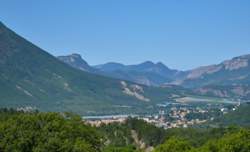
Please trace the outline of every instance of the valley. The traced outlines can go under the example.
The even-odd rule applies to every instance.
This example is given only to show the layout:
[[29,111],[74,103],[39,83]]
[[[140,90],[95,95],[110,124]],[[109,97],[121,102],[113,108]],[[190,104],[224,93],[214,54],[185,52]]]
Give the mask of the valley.
[[[160,62],[155,64],[149,61],[136,65],[124,65],[115,63],[111,63],[95,66],[91,66],[78,54],[74,54],[70,56],[63,56],[56,58],[15,33],[9,29],[2,23],[0,25],[0,69],[1,73],[0,78],[0,105],[3,107],[15,108],[30,107],[36,108],[40,111],[52,111],[63,112],[68,111],[84,115],[131,114],[148,114],[158,112],[157,105],[166,102],[173,102],[190,103],[194,102],[201,103],[213,102],[217,103],[232,102],[244,102],[248,100],[249,87],[246,85],[247,77],[233,82],[240,82],[236,87],[235,83],[230,85],[235,89],[229,89],[228,84],[225,87],[223,83],[219,86],[212,88],[214,86],[211,82],[209,90],[207,85],[199,88],[190,88],[185,85],[166,84],[181,78],[188,74],[188,79],[192,79],[207,76],[212,77],[215,73],[221,80],[218,70],[210,70],[213,68],[200,68],[196,69],[191,72],[175,70],[169,68]],[[229,75],[228,79],[237,78],[239,74],[248,73],[248,55],[244,55],[233,59],[218,65],[219,69],[223,69]],[[121,74],[121,72],[127,75],[135,76],[134,78],[128,76],[123,80],[124,76],[119,77],[114,75]],[[164,75],[164,80],[157,84],[155,80],[160,80]],[[146,84],[136,80],[145,80],[150,83]],[[244,81],[244,86],[239,84]],[[195,75],[194,73],[198,73],[194,77],[190,75]],[[203,79],[204,83],[208,80]],[[245,65],[240,67],[241,63]]]
[[250,152],[250,20],[250,1],[245,0],[231,1],[170,1],[120,0],[71,1],[47,0],[37,1],[3,0],[0,4],[0,152]]

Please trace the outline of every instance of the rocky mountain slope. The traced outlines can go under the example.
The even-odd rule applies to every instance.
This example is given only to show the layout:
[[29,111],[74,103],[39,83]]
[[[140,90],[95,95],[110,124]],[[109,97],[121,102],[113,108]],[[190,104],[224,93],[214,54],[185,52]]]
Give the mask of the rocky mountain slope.
[[249,100],[250,98],[250,55],[243,55],[230,59],[232,60],[227,60],[219,64],[201,67],[194,69],[195,70],[186,71],[186,75],[181,79],[177,79],[173,84],[177,84],[182,86],[188,88],[194,89],[195,93],[208,96],[213,96],[227,98],[233,98],[239,100]]
[[187,71],[187,72],[186,76],[182,79],[175,81],[175,84],[178,84],[186,87],[193,88],[197,88],[210,85],[219,85],[223,86],[228,85],[235,85],[250,84],[250,55],[245,55],[237,57],[236,57],[230,60],[227,60],[219,64],[202,67],[193,70]]

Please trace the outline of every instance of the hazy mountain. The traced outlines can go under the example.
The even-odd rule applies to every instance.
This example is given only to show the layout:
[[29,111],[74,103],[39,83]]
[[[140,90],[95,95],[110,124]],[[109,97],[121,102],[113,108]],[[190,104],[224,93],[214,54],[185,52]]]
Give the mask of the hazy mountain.
[[126,66],[122,64],[113,62],[110,62],[105,64],[93,66],[97,69],[101,69],[100,70],[108,72],[112,72],[117,70],[125,68]]
[[152,85],[157,86],[161,85],[165,83],[173,81],[181,72],[174,70],[170,69],[162,63],[161,62],[155,63],[148,61],[135,65],[124,65],[120,63],[110,62],[105,64],[93,66],[94,67],[90,67],[86,61],[83,60],[79,54],[74,54],[70,55],[64,56],[59,56],[58,59],[66,63],[75,68],[85,71],[114,78],[131,81],[137,83],[152,86]]
[[[41,49],[18,35],[0,23],[0,106],[5,107],[36,106],[41,110],[60,111],[69,111],[81,113],[101,113],[105,111],[112,113],[118,112],[145,111],[145,107],[163,101],[170,100],[171,94],[177,94],[176,90],[148,87],[142,86],[119,80],[109,78],[88,73],[71,67]],[[85,70],[87,64],[82,62]]]
[[[194,92],[200,94],[209,96],[226,97],[231,98],[248,99],[250,96],[250,69],[249,65],[250,61],[250,55],[245,55],[233,58],[233,59],[225,61],[219,64],[200,67],[192,70],[186,71],[181,71],[169,69],[168,67],[161,63],[154,63],[150,61],[135,65],[124,65],[119,63],[111,62],[104,64],[91,67],[78,55],[79,62],[77,59],[72,60],[72,55],[68,55],[66,62],[64,59],[64,62],[76,68],[84,70],[89,72],[93,71],[97,74],[106,76],[130,81],[151,86],[153,85],[158,86],[160,85],[163,86],[171,84],[178,85],[188,88],[194,88]],[[84,63],[83,66],[76,63]]]
[[[246,100],[250,98],[250,69],[249,65],[250,61],[250,55],[245,55],[233,58],[233,59],[225,61],[220,64],[200,67],[192,70],[186,71],[181,71],[169,69],[168,67],[161,63],[155,63],[148,61],[140,64],[134,65],[124,65],[119,63],[111,62],[101,65],[91,67],[78,55],[74,55],[64,56],[63,61],[68,64],[76,68],[86,71],[110,77],[115,78],[126,80],[138,83],[151,86],[153,85],[158,86],[164,86],[172,84],[194,89],[195,93],[208,96],[213,96],[227,98],[243,99]],[[61,57],[58,58],[62,61]]]
[[165,83],[172,81],[174,78],[179,72],[180,71],[170,69],[162,63],[161,62],[157,63],[154,63],[150,61],[146,61],[146,62],[140,64],[134,65],[125,65],[118,63],[114,63],[112,62],[101,65],[93,66],[104,73],[105,75],[116,78],[127,80],[138,83],[146,85],[153,85],[158,86]]

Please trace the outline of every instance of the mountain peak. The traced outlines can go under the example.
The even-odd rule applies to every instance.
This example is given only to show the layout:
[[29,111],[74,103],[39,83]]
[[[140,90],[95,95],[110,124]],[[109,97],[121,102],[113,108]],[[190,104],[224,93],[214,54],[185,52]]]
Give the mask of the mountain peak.
[[77,53],[73,53],[69,55],[59,56],[57,57],[59,58],[67,58],[73,60],[83,60],[81,55]]
[[123,65],[123,64],[115,62],[109,62],[105,64],[109,65]]
[[120,63],[112,62],[107,62],[109,63],[94,66],[95,68],[102,71],[106,71],[110,72],[122,69],[126,66]]
[[146,61],[141,64],[153,65],[155,64],[151,61]]
[[168,68],[165,64],[161,62],[157,62],[156,65],[160,67]]
[[155,64],[160,65],[165,65],[161,62],[158,62]]
[[6,27],[3,22],[0,21],[0,27]]
[[68,64],[73,67],[84,71],[92,72],[94,71],[88,64],[84,59],[82,59],[81,55],[76,53],[72,53],[74,54],[63,56],[58,56],[57,58],[63,62]]
[[74,53],[68,56],[70,56],[76,58],[82,59],[82,56],[81,55],[77,53]]
[[[246,59],[250,60],[250,54],[246,54],[246,55],[239,56],[238,58],[245,59]],[[237,57],[236,56],[236,58],[237,58]]]

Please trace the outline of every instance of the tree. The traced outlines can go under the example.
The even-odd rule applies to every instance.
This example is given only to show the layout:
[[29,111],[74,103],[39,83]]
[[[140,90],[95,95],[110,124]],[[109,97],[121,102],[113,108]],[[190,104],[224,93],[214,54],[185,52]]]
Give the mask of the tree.
[[179,138],[173,137],[172,137],[163,144],[157,147],[154,151],[155,152],[186,152],[190,150],[191,150],[192,147],[191,146],[189,142],[185,140]]
[[102,138],[97,131],[93,128],[84,124],[79,118],[74,115],[64,115],[57,113],[10,113],[4,120],[0,119],[0,151],[9,152],[9,151],[26,152],[90,152],[100,152],[103,146],[102,142]]

